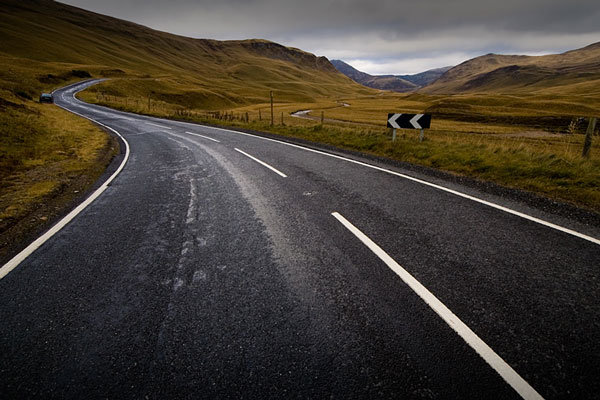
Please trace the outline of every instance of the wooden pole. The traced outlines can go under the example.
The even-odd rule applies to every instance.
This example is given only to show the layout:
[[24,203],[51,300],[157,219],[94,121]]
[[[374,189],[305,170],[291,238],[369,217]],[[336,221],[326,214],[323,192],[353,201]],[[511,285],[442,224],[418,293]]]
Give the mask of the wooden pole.
[[283,116],[283,112],[281,112],[281,124],[283,127],[284,123]]
[[270,98],[271,116],[271,126],[275,125],[274,124],[274,118],[273,101],[273,91],[270,91]]
[[592,143],[592,137],[595,130],[596,122],[596,117],[591,117],[593,118],[590,118],[586,133],[582,155],[585,158],[589,158],[589,155]]
[[320,122],[322,126],[324,122],[324,111],[321,111],[321,120]]
[[261,109],[259,107],[259,121],[262,121]]

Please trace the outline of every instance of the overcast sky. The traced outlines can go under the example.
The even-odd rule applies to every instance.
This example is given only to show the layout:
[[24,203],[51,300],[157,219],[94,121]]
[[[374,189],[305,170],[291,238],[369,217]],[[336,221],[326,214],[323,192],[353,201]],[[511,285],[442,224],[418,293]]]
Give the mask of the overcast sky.
[[600,0],[594,0],[356,0],[155,0],[62,0],[62,2],[145,25],[160,30],[196,38],[231,39],[262,38],[298,48],[333,59],[342,59],[360,70],[373,74],[411,74],[434,68],[457,64],[470,58],[488,53],[539,55],[566,51],[600,41]]

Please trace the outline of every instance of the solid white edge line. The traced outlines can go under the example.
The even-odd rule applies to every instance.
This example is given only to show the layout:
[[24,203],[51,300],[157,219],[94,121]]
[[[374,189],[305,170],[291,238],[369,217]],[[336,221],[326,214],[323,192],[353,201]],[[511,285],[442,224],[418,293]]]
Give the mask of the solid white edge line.
[[281,176],[285,178],[287,178],[287,176],[283,173],[270,165],[260,160],[241,150],[237,148],[234,148],[235,150],[249,158],[269,169]]
[[393,259],[380,247],[339,213],[334,211],[332,215],[364,244],[404,281],[409,287],[469,345],[524,399],[544,399],[541,395],[532,387],[481,339],[433,294]]
[[449,188],[416,178],[397,172],[380,167],[337,155],[282,141],[237,131],[227,129],[201,125],[206,128],[224,131],[241,135],[248,136],[263,140],[279,143],[288,146],[323,155],[352,163],[397,176],[418,183],[462,197],[496,209],[528,220],[591,242],[600,246],[600,240],[591,236],[561,226],[500,205],[495,203],[472,196]]
[[164,129],[172,130],[171,129],[173,128],[165,126],[149,122],[144,121],[144,123],[150,125]]
[[186,131],[185,133],[187,134],[196,136],[201,137],[205,139],[207,139],[215,142],[220,143],[220,141],[216,139],[212,138],[199,134],[192,132]]
[[57,104],[60,108],[87,119],[115,133],[125,144],[126,149],[124,158],[117,170],[95,191],[84,201],[80,204],[45,233],[34,241],[0,268],[0,280],[2,279],[13,270],[30,255],[71,221],[105,191],[108,186],[117,176],[121,172],[129,158],[130,151],[129,144],[121,134],[114,129],[91,118],[70,110]]

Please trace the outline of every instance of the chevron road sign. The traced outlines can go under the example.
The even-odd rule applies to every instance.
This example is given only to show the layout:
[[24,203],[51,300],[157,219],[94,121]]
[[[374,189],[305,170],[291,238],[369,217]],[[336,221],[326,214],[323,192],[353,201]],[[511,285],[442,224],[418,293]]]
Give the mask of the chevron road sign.
[[431,118],[431,114],[410,114],[392,113],[388,113],[388,119],[387,124],[388,128],[401,129],[428,129],[430,126]]
[[387,127],[393,129],[392,141],[396,141],[396,129],[420,129],[419,141],[424,141],[424,129],[430,128],[431,116],[430,114],[412,114],[392,113],[388,113]]

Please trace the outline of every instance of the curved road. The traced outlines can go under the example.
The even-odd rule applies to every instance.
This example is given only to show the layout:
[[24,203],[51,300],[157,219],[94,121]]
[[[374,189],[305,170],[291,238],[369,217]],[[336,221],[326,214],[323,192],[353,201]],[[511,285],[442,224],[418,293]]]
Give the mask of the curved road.
[[55,92],[57,104],[117,130],[128,142],[132,153],[121,173],[93,203],[0,281],[0,398],[503,398],[595,398],[600,392],[599,227],[587,226],[487,194],[357,158],[327,153],[239,132],[124,113],[79,102],[72,95],[93,81]]

